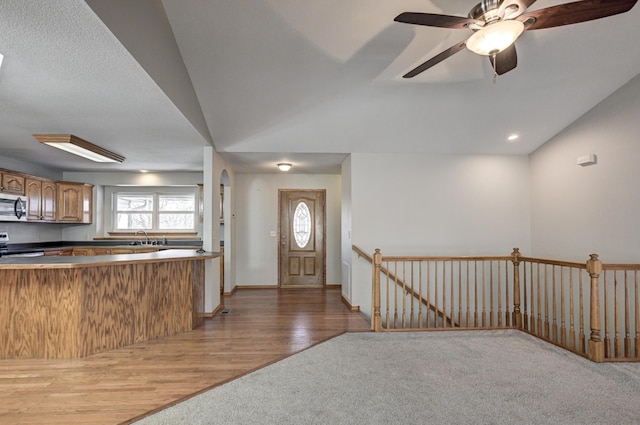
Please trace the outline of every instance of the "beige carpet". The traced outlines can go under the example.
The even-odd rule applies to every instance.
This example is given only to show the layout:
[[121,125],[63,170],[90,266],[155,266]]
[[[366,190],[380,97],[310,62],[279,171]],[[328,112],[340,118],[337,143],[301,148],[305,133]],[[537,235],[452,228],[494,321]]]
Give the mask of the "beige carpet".
[[343,335],[143,419],[137,425],[166,424],[475,424],[640,424],[640,363],[596,364],[518,331],[480,331],[401,333],[356,333]]

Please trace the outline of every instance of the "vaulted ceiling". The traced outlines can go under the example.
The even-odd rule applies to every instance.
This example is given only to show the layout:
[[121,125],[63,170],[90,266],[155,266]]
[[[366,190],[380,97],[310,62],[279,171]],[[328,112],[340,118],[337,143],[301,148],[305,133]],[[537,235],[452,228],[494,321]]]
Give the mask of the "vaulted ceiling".
[[[343,158],[351,152],[407,152],[495,154],[528,154],[640,73],[640,6],[624,14],[575,25],[526,32],[517,40],[518,68],[492,81],[492,69],[487,59],[465,50],[410,80],[401,76],[428,58],[470,36],[470,31],[415,26],[393,22],[395,16],[406,11],[466,16],[476,0],[349,0],[319,0],[311,2],[295,0],[58,0],[51,2],[28,0],[3,0],[0,4],[0,53],[5,56],[0,72],[0,156],[45,165],[62,170],[115,171],[146,169],[158,171],[202,170],[202,147],[213,146],[237,172],[273,172],[277,161],[293,162],[297,172],[336,173]],[[121,164],[96,164],[39,144],[32,135],[38,133],[74,134],[128,158]],[[537,0],[529,10],[556,5],[565,1]],[[521,136],[514,144],[505,139],[514,131]]]

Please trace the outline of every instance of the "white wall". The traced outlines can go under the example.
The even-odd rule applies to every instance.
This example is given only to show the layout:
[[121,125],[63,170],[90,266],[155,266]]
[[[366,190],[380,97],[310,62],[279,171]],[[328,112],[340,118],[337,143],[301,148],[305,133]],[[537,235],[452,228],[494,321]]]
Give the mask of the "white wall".
[[[599,253],[603,262],[619,262],[640,263],[640,191],[637,186],[640,181],[640,168],[637,163],[640,156],[640,75],[609,97],[531,155],[532,211],[532,254],[537,256],[585,262],[591,252]],[[576,157],[596,153],[598,161],[596,165],[581,167],[576,164]]]
[[351,274],[352,252],[351,227],[352,227],[351,206],[351,158],[349,155],[343,162],[341,167],[342,177],[341,217],[341,262],[342,274],[341,278],[342,288],[342,296],[351,303],[352,298],[351,291]]
[[[221,227],[220,222],[220,183],[229,184],[231,190],[225,215],[230,214],[233,218],[235,207],[233,197],[233,189],[235,185],[235,173],[227,165],[223,158],[211,147],[204,147],[204,220],[202,233],[203,249],[211,251],[218,251],[220,246]],[[207,262],[205,268],[205,310],[207,314],[213,312],[221,306],[220,287],[220,260],[216,258]],[[231,271],[231,277],[230,285],[234,285],[232,271],[235,266],[235,254],[233,248],[235,240],[235,224],[233,219],[226,220],[224,228],[227,232],[227,243],[233,249],[225,250],[226,275]]]
[[236,277],[235,260],[236,258],[235,233],[235,175],[230,169],[224,168],[221,173],[221,182],[224,186],[224,202],[223,210],[224,214],[223,218],[224,222],[221,226],[221,242],[224,241],[224,292],[229,293],[236,287]]
[[56,242],[62,240],[62,224],[32,223],[26,223],[4,222],[0,222],[0,231],[9,233],[10,243],[24,243],[47,242]]
[[24,173],[33,175],[39,177],[47,178],[55,180],[62,180],[62,172],[46,167],[21,161],[0,156],[0,168],[3,168]]
[[278,189],[326,189],[327,261],[327,284],[341,283],[340,224],[341,179],[339,175],[266,174],[236,174],[236,208],[235,213],[237,262],[236,267],[236,281],[239,286],[255,285],[270,286],[278,284],[278,236],[270,236],[271,231],[278,232]]
[[[526,156],[486,156],[403,154],[351,154],[352,243],[370,254],[379,247],[385,255],[509,255],[514,247],[519,247],[524,254],[528,253],[530,246],[529,187],[529,162]],[[352,305],[359,305],[364,314],[371,315],[371,265],[355,256],[352,265]]]

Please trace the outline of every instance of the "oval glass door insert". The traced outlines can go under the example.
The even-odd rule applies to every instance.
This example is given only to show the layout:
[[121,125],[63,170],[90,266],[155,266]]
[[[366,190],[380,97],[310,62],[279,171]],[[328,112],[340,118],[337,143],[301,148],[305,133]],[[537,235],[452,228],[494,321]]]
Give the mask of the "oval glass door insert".
[[293,228],[295,240],[298,247],[303,248],[308,245],[311,235],[311,217],[309,208],[305,202],[300,202],[295,209],[293,220]]

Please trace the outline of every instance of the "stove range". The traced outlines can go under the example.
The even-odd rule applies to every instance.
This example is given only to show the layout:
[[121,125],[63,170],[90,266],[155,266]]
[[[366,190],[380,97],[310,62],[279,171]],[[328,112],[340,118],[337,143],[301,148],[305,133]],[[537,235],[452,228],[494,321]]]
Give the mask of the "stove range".
[[0,256],[5,253],[8,252],[8,247],[9,237],[8,232],[0,232]]
[[44,250],[22,250],[10,251],[8,247],[9,237],[8,232],[0,232],[0,257],[4,258],[17,257],[35,257],[44,256]]

